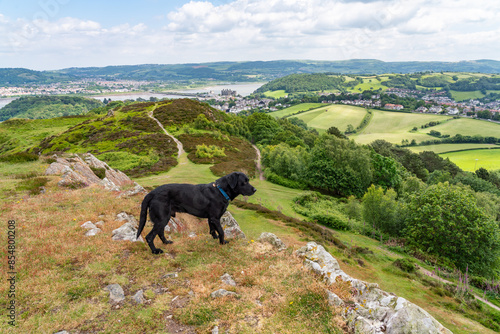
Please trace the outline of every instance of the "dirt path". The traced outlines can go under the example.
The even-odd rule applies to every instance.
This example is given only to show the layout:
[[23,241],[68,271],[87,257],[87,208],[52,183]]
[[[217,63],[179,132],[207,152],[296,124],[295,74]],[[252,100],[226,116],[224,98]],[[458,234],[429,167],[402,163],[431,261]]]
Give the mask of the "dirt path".
[[167,136],[168,136],[173,139],[176,144],[177,144],[178,152],[178,157],[179,159],[184,152],[185,154],[182,143],[176,138],[167,132],[165,128],[163,126],[160,121],[153,116],[154,109],[147,115],[151,118],[157,122],[157,123]]
[[[446,284],[450,284],[454,285],[456,284],[438,276],[428,270],[423,268],[419,266],[419,271],[423,274],[438,280],[439,281]],[[478,300],[499,311],[500,311],[500,307],[497,306],[493,304],[487,300],[474,294],[474,297]]]
[[259,179],[261,180],[265,180],[262,169],[261,158],[261,153],[257,146],[253,145],[252,145],[256,152],[257,153],[257,157],[256,166],[259,173]]

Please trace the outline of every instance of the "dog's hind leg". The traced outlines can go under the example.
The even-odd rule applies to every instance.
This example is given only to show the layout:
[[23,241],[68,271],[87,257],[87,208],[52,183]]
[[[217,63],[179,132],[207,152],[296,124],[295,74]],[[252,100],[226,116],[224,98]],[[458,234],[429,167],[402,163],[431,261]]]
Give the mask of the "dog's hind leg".
[[160,249],[156,248],[154,244],[154,238],[158,235],[163,243],[173,243],[166,240],[164,233],[164,229],[168,222],[170,218],[170,209],[169,205],[165,205],[162,203],[158,203],[152,202],[150,208],[150,218],[153,223],[153,227],[149,234],[146,236],[146,240],[153,254],[160,254],[164,252]]
[[209,233],[212,235],[213,239],[217,239],[218,238],[218,234],[217,234],[215,225],[212,223],[210,219],[208,220],[209,228]]

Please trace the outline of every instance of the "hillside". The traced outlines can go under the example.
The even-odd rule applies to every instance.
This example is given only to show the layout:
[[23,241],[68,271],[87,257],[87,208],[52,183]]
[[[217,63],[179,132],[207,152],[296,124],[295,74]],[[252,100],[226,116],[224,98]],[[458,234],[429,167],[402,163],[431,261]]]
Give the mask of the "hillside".
[[[402,297],[423,308],[454,333],[491,333],[499,330],[500,313],[473,298],[473,293],[499,306],[498,259],[500,252],[499,209],[500,175],[495,171],[480,170],[475,173],[465,173],[452,163],[430,152],[415,153],[379,139],[369,147],[308,128],[304,121],[276,119],[267,114],[257,113],[244,117],[222,113],[196,101],[181,99],[159,102],[115,104],[111,110],[70,127],[65,123],[38,144],[16,141],[17,122],[27,136],[38,129],[28,127],[32,121],[7,121],[12,134],[10,151],[0,156],[1,211],[16,220],[23,247],[18,253],[19,303],[25,332],[41,328],[48,332],[58,330],[120,332],[126,327],[128,332],[195,331],[206,332],[215,328],[240,332],[314,332],[320,331],[338,333],[345,331],[344,309],[337,309],[327,303],[325,285],[305,271],[295,255],[296,250],[312,240],[319,242],[338,260],[343,271],[353,277],[377,284],[384,290]],[[134,180],[149,189],[165,183],[208,183],[229,171],[242,170],[252,177],[257,175],[257,154],[249,139],[259,147],[266,179],[254,178],[250,181],[258,190],[255,195],[232,202],[229,208],[248,238],[220,247],[208,235],[205,221],[189,220],[189,230],[171,236],[175,243],[164,247],[166,256],[152,257],[143,244],[110,241],[111,232],[121,225],[116,215],[123,210],[137,217],[142,196],[122,197],[83,183],[60,189],[57,177],[42,175],[56,152],[60,155],[91,151],[115,168],[140,163],[127,170]],[[221,287],[220,276],[228,272],[236,282],[236,287],[227,288],[241,297],[213,300],[209,294]],[[275,232],[289,248],[281,254],[256,241],[261,232]],[[350,287],[338,282],[331,287],[347,302],[348,313],[358,308]],[[111,284],[120,284],[127,299],[119,304],[109,304],[109,292],[102,290]],[[89,239],[80,225],[88,220],[95,222],[102,220],[102,232]],[[187,153],[177,157],[177,147],[153,118],[159,121],[167,132],[181,141]],[[131,299],[141,289],[147,302],[138,305]],[[361,307],[370,315],[366,301],[357,300]],[[449,283],[429,277],[431,271]],[[425,224],[438,221],[439,229]],[[2,304],[8,294],[1,291]],[[96,169],[94,178],[103,171]],[[164,164],[155,164],[168,157]]]
[[34,71],[26,69],[14,69],[6,68],[0,69],[0,85],[44,84],[62,81],[71,81],[83,78],[95,78],[115,80],[181,81],[188,80],[200,80],[241,81],[270,80],[297,73],[323,73],[366,74],[401,73],[409,73],[430,71],[495,73],[500,73],[500,62],[492,60],[482,60],[451,62],[386,62],[368,59],[355,59],[339,61],[289,60],[237,62],[194,63],[186,64],[152,64],[79,68],[70,68],[53,71]]
[[45,119],[66,116],[80,115],[88,113],[90,110],[104,106],[104,104],[99,100],[74,96],[32,96],[28,97],[22,97],[11,102],[2,108],[0,110],[0,121],[4,121],[11,118],[40,119]]
[[[404,141],[410,142],[415,141],[416,146],[408,146],[414,152],[431,151],[441,154],[459,151],[472,151],[464,154],[468,156],[475,154],[482,157],[481,149],[500,149],[499,145],[488,143],[448,143],[419,146],[430,140],[440,140],[430,134],[431,130],[438,131],[443,136],[455,137],[458,133],[463,136],[499,137],[500,129],[500,124],[486,121],[468,118],[456,118],[446,115],[395,112],[379,110],[373,110],[369,123],[348,136],[361,144],[369,144],[378,139],[383,139],[394,144],[400,144]],[[354,106],[334,104],[318,104],[304,103],[270,113],[274,117],[298,118],[310,127],[316,129],[320,132],[325,132],[331,127],[337,127],[341,132],[345,132],[350,125],[355,129],[360,126],[367,113],[365,108]],[[500,168],[500,150],[496,150],[489,153],[486,160],[481,158],[480,165],[475,164],[477,168],[482,167],[495,170]],[[474,162],[472,167],[466,157],[461,158],[462,152],[448,157],[465,170],[474,171]],[[430,128],[427,124],[436,124]]]

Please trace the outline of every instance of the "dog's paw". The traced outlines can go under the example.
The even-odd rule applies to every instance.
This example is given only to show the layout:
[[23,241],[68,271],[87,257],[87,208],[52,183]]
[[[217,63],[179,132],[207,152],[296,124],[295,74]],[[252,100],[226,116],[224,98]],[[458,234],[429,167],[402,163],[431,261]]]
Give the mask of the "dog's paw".
[[173,241],[169,240],[164,241],[166,242],[162,242],[165,244],[173,244]]
[[225,239],[222,243],[221,241],[221,245],[227,244],[230,242],[226,240]]
[[151,252],[154,254],[159,254],[163,253],[163,250],[159,249],[156,249]]

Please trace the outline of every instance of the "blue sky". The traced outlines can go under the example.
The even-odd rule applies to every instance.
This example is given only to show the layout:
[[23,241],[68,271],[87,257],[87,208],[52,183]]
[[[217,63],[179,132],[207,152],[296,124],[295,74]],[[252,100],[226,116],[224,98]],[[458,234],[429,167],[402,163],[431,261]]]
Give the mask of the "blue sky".
[[292,59],[337,60],[359,58],[373,58],[387,61],[432,60],[452,61],[482,59],[500,59],[500,2],[488,0],[217,0],[209,1],[153,0],[133,1],[99,0],[0,0],[0,67],[22,67],[39,70],[73,67],[119,65],[130,64]]

